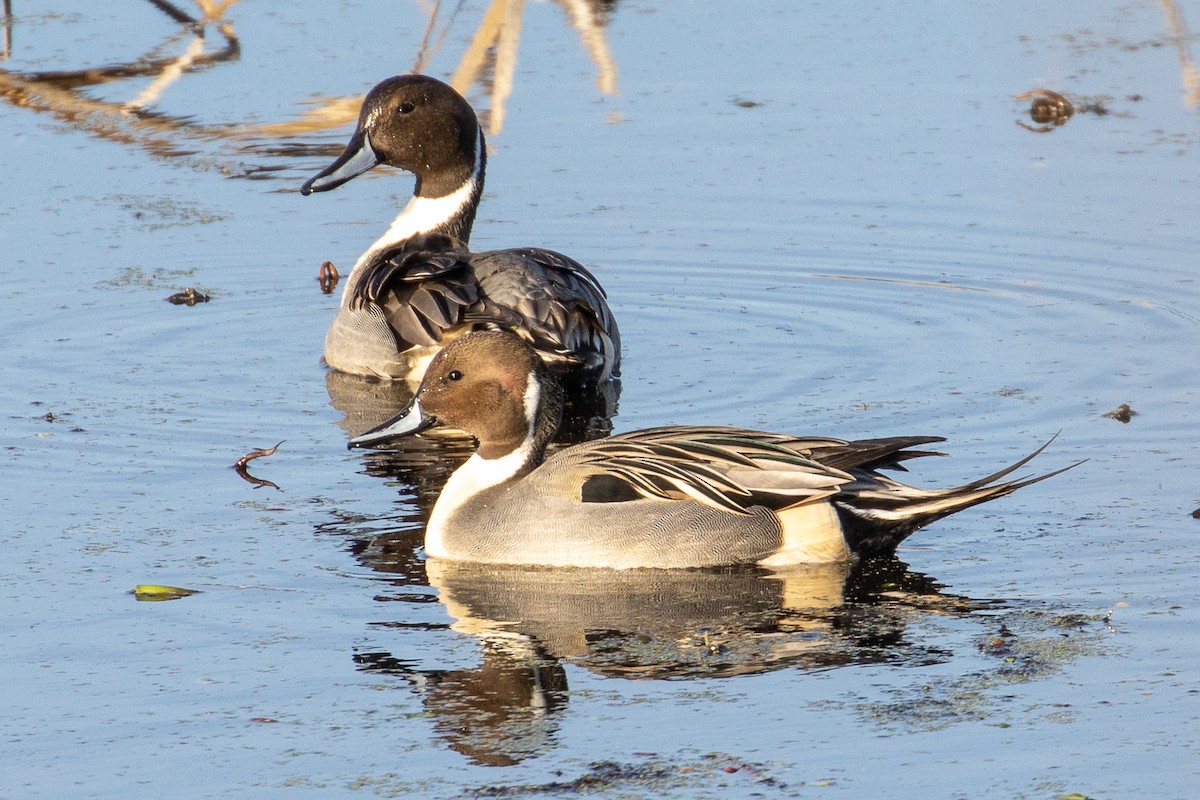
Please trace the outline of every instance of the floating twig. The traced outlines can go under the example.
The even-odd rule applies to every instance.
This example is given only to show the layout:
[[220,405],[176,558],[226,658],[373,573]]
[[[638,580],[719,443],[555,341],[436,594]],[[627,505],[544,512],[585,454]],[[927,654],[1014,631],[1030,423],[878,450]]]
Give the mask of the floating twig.
[[211,301],[209,296],[190,287],[185,290],[171,295],[166,300],[175,305],[181,305],[194,306],[200,303],[205,303]]
[[331,294],[335,289],[340,279],[340,275],[333,263],[329,261],[324,261],[320,267],[317,278],[322,294]]
[[267,486],[282,492],[280,487],[273,482],[250,475],[247,469],[247,464],[252,460],[272,455],[276,452],[278,448],[286,440],[282,440],[274,446],[269,448],[255,448],[250,452],[241,457],[233,466],[238,475],[244,480],[254,485],[255,489]]
[[1115,409],[1102,415],[1106,418],[1114,419],[1123,423],[1129,423],[1132,417],[1139,413],[1134,411],[1128,403],[1122,403]]

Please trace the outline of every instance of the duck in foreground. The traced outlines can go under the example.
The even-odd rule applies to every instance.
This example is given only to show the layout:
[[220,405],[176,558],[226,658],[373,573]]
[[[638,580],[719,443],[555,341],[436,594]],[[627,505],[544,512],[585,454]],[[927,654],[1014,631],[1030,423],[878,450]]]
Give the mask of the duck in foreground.
[[349,441],[351,447],[371,446],[442,424],[469,432],[480,442],[476,453],[448,479],[426,525],[425,550],[432,557],[478,562],[612,568],[679,568],[742,564],[771,567],[839,561],[890,553],[913,531],[949,514],[1008,494],[1077,465],[1022,480],[1001,481],[1040,453],[1049,443],[1007,468],[962,486],[937,490],[918,489],[883,476],[879,469],[902,469],[902,461],[935,453],[917,448],[943,440],[939,437],[903,437],[850,441],[821,437],[802,437],[729,427],[682,426],[645,429],[572,446],[545,457],[546,446],[558,425],[562,390],[528,345],[507,332],[476,332],[457,339],[434,358],[412,403],[392,420]]
[[531,343],[541,358],[565,375],[601,383],[619,374],[620,335],[600,284],[583,266],[562,254],[535,247],[471,253],[467,245],[484,184],[487,149],[474,109],[452,87],[424,75],[402,75],[382,81],[366,95],[356,130],[341,156],[300,188],[303,195],[331,190],[382,163],[412,172],[416,178],[413,197],[384,234],[358,260],[347,279],[340,307],[325,338],[325,362],[338,371],[389,379],[406,379],[416,384],[433,354],[461,333],[480,328],[511,329]]

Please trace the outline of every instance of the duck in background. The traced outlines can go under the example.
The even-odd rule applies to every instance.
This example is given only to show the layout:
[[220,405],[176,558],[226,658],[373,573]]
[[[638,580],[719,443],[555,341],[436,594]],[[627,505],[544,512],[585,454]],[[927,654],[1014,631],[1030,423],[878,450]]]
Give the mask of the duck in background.
[[341,372],[418,384],[431,358],[450,342],[468,332],[482,329],[509,330],[530,344],[547,366],[576,393],[601,393],[603,408],[615,405],[615,387],[620,365],[620,335],[601,285],[585,267],[558,252],[532,247],[472,253],[467,246],[484,184],[486,153],[484,136],[473,108],[453,88],[434,78],[414,74],[387,78],[366,95],[356,129],[341,156],[300,188],[303,195],[332,190],[382,163],[412,172],[416,179],[412,197],[383,235],[362,254],[348,276],[339,309],[326,336],[324,355],[327,365]]

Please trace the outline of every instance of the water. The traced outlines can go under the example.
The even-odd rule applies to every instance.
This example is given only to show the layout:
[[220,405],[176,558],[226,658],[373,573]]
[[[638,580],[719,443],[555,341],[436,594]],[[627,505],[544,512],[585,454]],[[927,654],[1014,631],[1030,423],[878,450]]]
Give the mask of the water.
[[[3,797],[459,796],[490,787],[533,796],[715,796],[1192,797],[1197,776],[1197,487],[1191,461],[1197,442],[1197,116],[1179,66],[1200,44],[1166,34],[1171,7],[1200,26],[1200,5],[1021,4],[991,11],[944,3],[851,10],[812,4],[615,4],[602,31],[616,72],[612,94],[560,4],[525,4],[512,89],[493,148],[476,247],[548,244],[595,266],[620,319],[626,351],[618,430],[675,422],[728,423],[845,436],[944,434],[953,457],[919,465],[915,480],[944,485],[986,473],[1062,431],[1039,462],[1047,469],[1088,457],[1080,469],[916,534],[891,564],[775,579],[737,572],[647,578],[425,568],[419,521],[463,446],[436,442],[408,458],[345,452],[344,438],[402,402],[397,393],[326,379],[318,354],[335,303],[313,280],[324,259],[346,267],[378,233],[412,186],[403,175],[366,176],[330,195],[301,198],[295,189],[341,147],[350,125],[267,128],[417,64],[427,20],[421,4],[361,2],[230,6],[227,35],[209,24],[202,52],[221,56],[156,87],[163,68],[70,90],[28,74],[177,58],[194,38],[150,3],[129,1],[41,8],[17,2],[2,83],[6,189],[0,198],[3,506]],[[452,75],[486,8],[441,8],[425,71]],[[1041,86],[1105,107],[1038,134],[1014,95]],[[138,603],[128,591],[148,582],[202,590],[176,602]],[[250,472],[279,486],[255,488],[229,468],[243,453],[284,440],[276,455],[250,462]],[[115,107],[145,94],[154,116],[138,120]],[[164,301],[189,286],[212,298],[191,308]],[[1123,402],[1138,412],[1127,425],[1102,416]],[[476,84],[469,99],[487,109],[490,94]]]

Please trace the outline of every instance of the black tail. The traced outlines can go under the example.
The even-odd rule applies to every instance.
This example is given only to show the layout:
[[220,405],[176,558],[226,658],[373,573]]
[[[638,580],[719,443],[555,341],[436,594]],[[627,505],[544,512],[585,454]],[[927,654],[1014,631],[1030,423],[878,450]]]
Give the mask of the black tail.
[[865,557],[891,554],[901,542],[915,531],[937,520],[962,510],[1012,493],[1022,488],[1053,477],[1084,463],[1085,459],[1051,472],[1029,478],[1005,482],[996,482],[1019,469],[1041,453],[1056,439],[1056,435],[1029,455],[997,472],[967,484],[943,490],[925,490],[905,485],[876,474],[865,475],[863,480],[833,498],[848,543],[854,552]]

